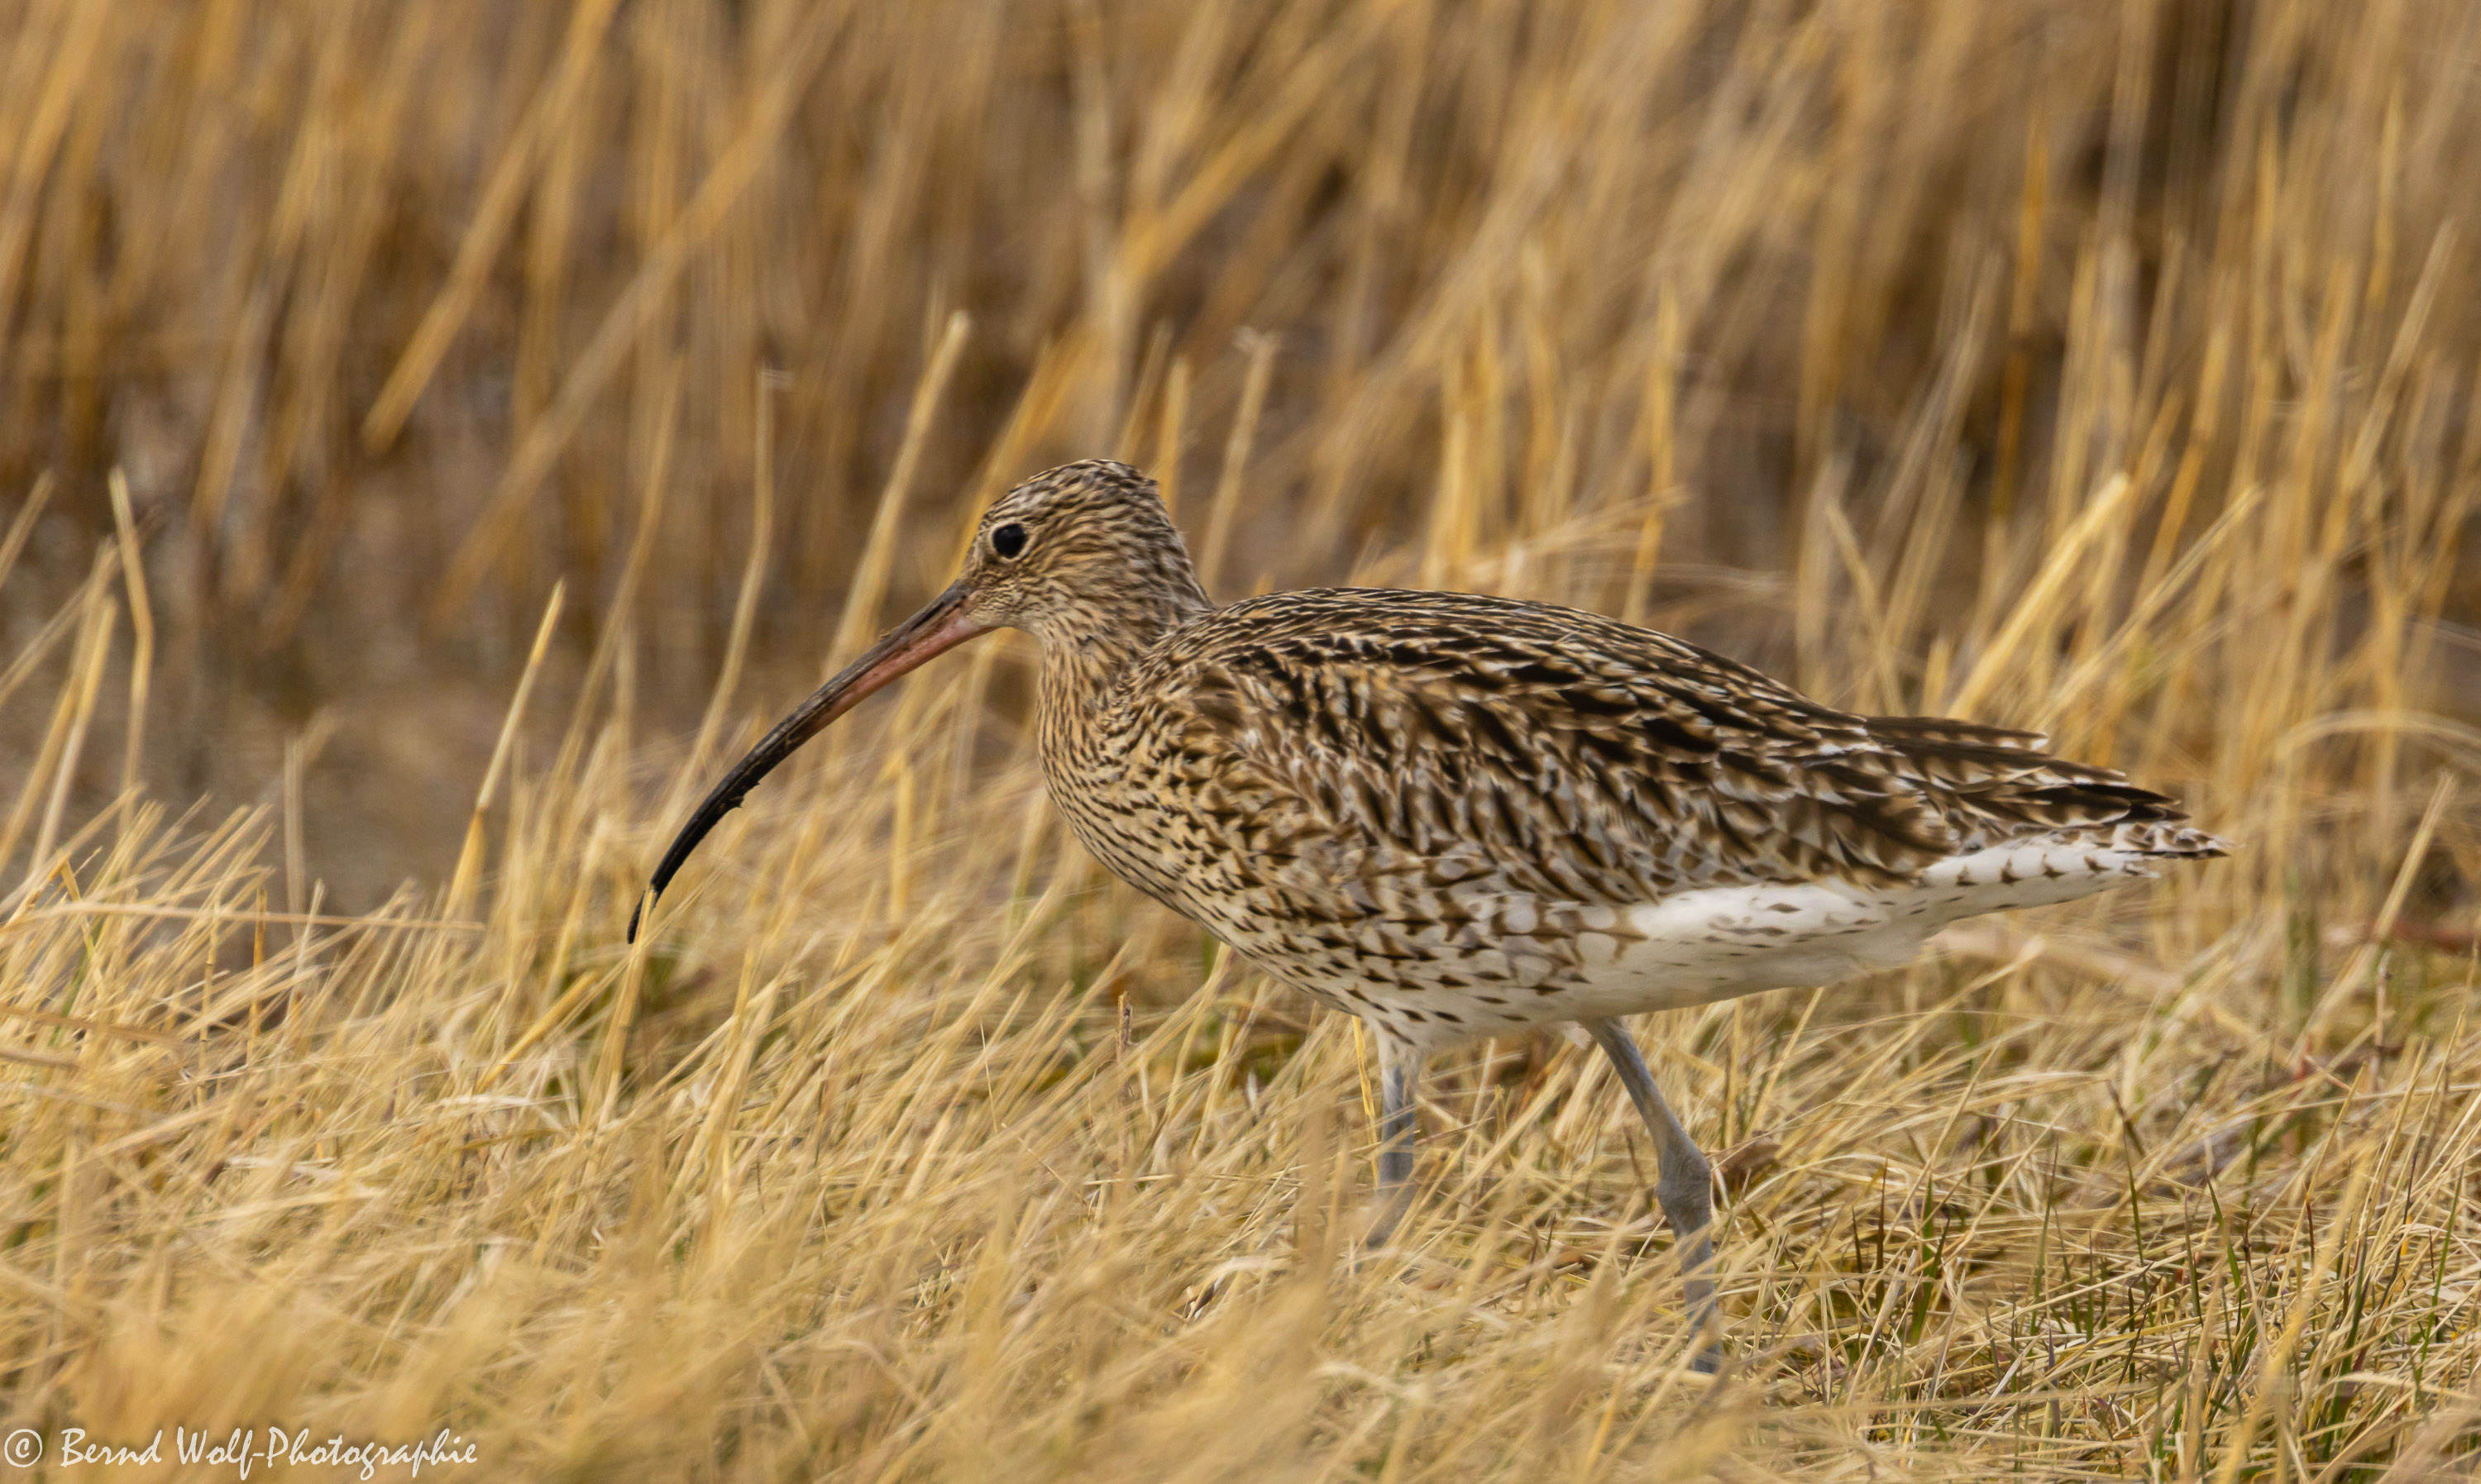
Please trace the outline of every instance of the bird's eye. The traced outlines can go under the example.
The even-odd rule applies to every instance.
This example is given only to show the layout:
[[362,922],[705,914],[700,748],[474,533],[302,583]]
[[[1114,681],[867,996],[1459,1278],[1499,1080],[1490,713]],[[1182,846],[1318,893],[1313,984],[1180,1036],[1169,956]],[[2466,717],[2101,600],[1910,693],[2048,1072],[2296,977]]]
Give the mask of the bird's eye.
[[990,537],[992,549],[1000,558],[1012,560],[1021,555],[1027,545],[1027,534],[1023,525],[1011,523],[994,529]]

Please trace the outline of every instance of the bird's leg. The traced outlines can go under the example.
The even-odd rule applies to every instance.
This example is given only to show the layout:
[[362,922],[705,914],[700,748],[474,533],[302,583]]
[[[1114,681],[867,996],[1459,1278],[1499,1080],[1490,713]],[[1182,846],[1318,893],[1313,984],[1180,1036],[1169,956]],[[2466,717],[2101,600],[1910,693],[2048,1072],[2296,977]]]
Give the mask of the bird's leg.
[[1685,1283],[1686,1312],[1691,1328],[1708,1341],[1692,1364],[1697,1370],[1711,1372],[1718,1368],[1721,1355],[1712,1276],[1711,1167],[1666,1103],[1635,1044],[1618,1018],[1584,1020],[1582,1027],[1606,1054],[1655,1140],[1659,1164],[1655,1194],[1677,1237]]
[[1410,1205],[1418,1124],[1415,1102],[1424,1059],[1422,1050],[1401,1042],[1382,1026],[1371,1027],[1378,1049],[1382,1105],[1378,1180],[1379,1212],[1364,1240],[1365,1247],[1384,1246]]

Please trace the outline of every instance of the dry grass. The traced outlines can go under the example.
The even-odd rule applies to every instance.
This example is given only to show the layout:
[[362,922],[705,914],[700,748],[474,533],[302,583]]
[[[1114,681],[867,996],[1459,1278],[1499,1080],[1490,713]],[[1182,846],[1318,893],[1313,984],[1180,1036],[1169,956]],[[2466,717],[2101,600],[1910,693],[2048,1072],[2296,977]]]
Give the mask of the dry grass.
[[[461,1431],[489,1477],[1150,1478],[2469,1478],[2481,1454],[2481,1026],[2470,1013],[2480,846],[2466,529],[2481,492],[2481,274],[2454,233],[2481,142],[2481,13],[2454,3],[1516,6],[1312,0],[1274,6],[412,5],[21,0],[0,38],[0,480],[24,499],[0,544],[0,718],[17,786],[0,792],[0,1358],[6,1422],[111,1438],[271,1423],[389,1441]],[[2105,901],[1975,925],[1910,972],[1652,1020],[1640,1028],[1676,1104],[1724,1161],[1730,1375],[1683,1372],[1676,1281],[1632,1115],[1595,1059],[1547,1036],[1450,1057],[1425,1104],[1424,1197],[1391,1255],[1349,1246],[1370,1168],[1369,1061],[1354,1035],[1097,874],[1053,822],[1030,760],[1022,649],[992,641],[913,679],[756,795],[628,950],[620,929],[661,839],[737,742],[945,570],[968,510],[1050,458],[1109,450],[1155,465],[1221,591],[1342,576],[1564,597],[1723,643],[1843,704],[2026,722],[2188,798],[2237,855]],[[321,831],[320,798],[412,792],[427,765],[462,794],[420,845],[430,885],[340,917],[326,886],[388,847]],[[289,739],[236,786],[200,760],[235,735],[238,693]]]

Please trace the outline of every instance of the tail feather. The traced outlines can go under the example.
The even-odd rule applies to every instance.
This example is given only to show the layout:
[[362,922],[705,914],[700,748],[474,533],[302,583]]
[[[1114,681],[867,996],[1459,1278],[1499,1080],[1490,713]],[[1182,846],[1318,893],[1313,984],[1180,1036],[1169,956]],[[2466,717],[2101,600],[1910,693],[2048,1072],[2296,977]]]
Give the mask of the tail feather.
[[2228,853],[2226,842],[2190,825],[2184,808],[2170,796],[2134,785],[2116,769],[2050,755],[2043,735],[1942,717],[1870,717],[1870,734],[1911,761],[1926,799],[1935,808],[1962,855],[1997,846],[2045,842],[2160,858],[2205,858]]
[[2017,752],[2043,752],[2050,743],[2047,734],[1940,716],[1873,716],[1866,719],[1871,735],[1904,747],[1907,742],[1957,744],[1995,748]]
[[2227,856],[2232,848],[2228,842],[2204,830],[2181,823],[2155,823],[2151,825],[2127,829],[2127,841],[2118,847],[2148,856],[2166,858],[2210,858]]

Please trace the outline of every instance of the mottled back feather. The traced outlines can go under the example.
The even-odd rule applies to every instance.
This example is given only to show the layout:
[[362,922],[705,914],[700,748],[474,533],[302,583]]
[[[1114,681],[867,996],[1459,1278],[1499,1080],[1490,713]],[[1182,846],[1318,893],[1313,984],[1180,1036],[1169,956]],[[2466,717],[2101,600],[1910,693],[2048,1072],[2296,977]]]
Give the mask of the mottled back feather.
[[2113,773],[2043,755],[2036,735],[1938,719],[1863,717],[1819,705],[1745,666],[1667,636],[1574,610],[1471,594],[1319,588],[1247,600],[1181,628],[1133,666],[1108,715],[1113,754],[1135,764],[1161,740],[1180,739],[1154,783],[1241,835],[1232,846],[1285,858],[1315,852],[1319,868],[1383,872],[1427,862],[1484,868],[1517,889],[1585,902],[1639,903],[1692,887],[1840,877],[1870,882],[1907,879],[1936,861],[2026,833],[2177,822],[2177,808]]

